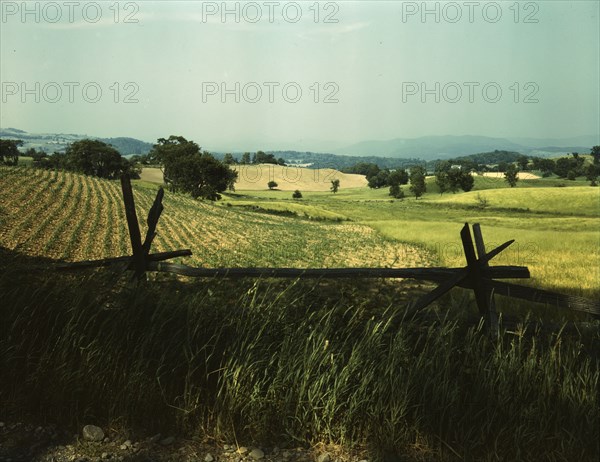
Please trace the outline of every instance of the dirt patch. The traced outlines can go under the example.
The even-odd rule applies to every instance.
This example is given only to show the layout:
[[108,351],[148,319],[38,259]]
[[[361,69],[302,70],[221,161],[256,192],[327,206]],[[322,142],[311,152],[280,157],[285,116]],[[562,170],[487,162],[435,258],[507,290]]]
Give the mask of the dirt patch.
[[162,171],[158,168],[154,168],[143,168],[139,178],[144,181],[160,184],[163,185],[163,175]]
[[[532,179],[538,179],[541,177],[540,176],[527,172],[518,172],[518,178],[521,179],[527,180]],[[500,172],[486,172],[482,174],[486,177],[490,177],[495,178],[504,179],[504,173]]]

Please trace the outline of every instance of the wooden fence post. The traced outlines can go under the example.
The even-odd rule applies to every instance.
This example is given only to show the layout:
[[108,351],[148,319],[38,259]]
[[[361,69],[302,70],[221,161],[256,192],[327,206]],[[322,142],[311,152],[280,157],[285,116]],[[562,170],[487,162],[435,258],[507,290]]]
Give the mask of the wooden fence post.
[[132,190],[129,176],[124,174],[121,178],[121,183],[125,209],[133,255],[133,264],[135,271],[134,277],[141,279],[141,278],[145,272],[146,264],[142,247],[141,235],[137,218]]
[[[474,292],[480,315],[487,319],[489,318],[490,305],[483,281],[482,267],[481,267],[476,255],[468,223],[465,224],[460,233],[468,269],[470,281]],[[482,257],[485,261],[486,259],[485,253],[482,253]]]
[[[484,293],[488,303],[488,309],[486,315],[486,322],[488,323],[489,329],[492,334],[498,334],[498,318],[495,303],[493,290],[483,288]],[[486,254],[485,246],[479,222],[472,225],[472,227],[481,271],[489,268],[488,258]]]

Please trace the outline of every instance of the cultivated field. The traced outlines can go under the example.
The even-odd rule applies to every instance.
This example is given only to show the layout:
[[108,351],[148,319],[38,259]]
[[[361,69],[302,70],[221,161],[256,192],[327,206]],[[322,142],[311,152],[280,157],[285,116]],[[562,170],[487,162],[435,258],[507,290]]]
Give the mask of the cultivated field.
[[[231,266],[279,266],[302,267],[360,266],[417,266],[426,264],[431,255],[411,246],[399,246],[366,226],[349,222],[311,221],[255,212],[251,209],[229,209],[207,202],[196,201],[184,195],[166,194],[164,201],[165,211],[161,218],[152,250],[161,251],[190,248],[194,255],[184,260],[189,264],[208,267]],[[25,168],[18,169],[0,168],[0,194],[3,199],[0,209],[0,245],[26,254],[68,260],[88,260],[129,254],[129,243],[119,183],[71,173],[55,172]],[[134,191],[140,223],[144,224],[157,189],[138,186]],[[339,221],[340,216],[324,213],[318,218]]]
[[458,232],[465,222],[480,222],[488,247],[516,238],[515,243],[493,261],[497,264],[507,264],[529,266],[533,279],[524,282],[540,287],[592,298],[600,296],[600,190],[585,185],[558,187],[556,180],[522,180],[517,188],[506,188],[506,183],[499,179],[476,177],[475,191],[464,193],[438,195],[432,179],[427,184],[432,192],[417,200],[410,196],[409,187],[404,187],[407,198],[403,200],[390,200],[387,189],[371,190],[367,188],[346,190],[342,187],[337,194],[320,192],[306,193],[301,201],[292,200],[290,193],[273,191],[241,191],[228,195],[226,201],[234,205],[254,206],[266,209],[286,210],[286,203],[291,211],[300,204],[317,216],[322,213],[331,213],[368,225],[387,237],[400,242],[411,243],[430,250],[435,256],[438,264],[449,266],[464,265],[464,258]]
[[[74,261],[130,254],[119,182],[60,172],[0,167],[0,371],[11,371],[0,379],[0,416],[19,421],[29,416],[61,425],[76,434],[83,422],[138,435],[179,435],[176,445],[195,438],[220,446],[224,441],[238,446],[336,448],[342,462],[371,461],[548,460],[598,460],[598,385],[600,377],[600,324],[590,317],[495,297],[502,315],[500,335],[488,336],[480,324],[470,292],[457,289],[425,310],[415,311],[408,303],[430,287],[404,281],[204,279],[192,280],[160,274],[138,284],[108,270],[65,273],[40,270],[41,257]],[[600,295],[599,264],[600,215],[598,188],[548,179],[521,180],[517,189],[508,189],[501,179],[477,177],[473,193],[440,196],[429,180],[430,192],[420,199],[391,200],[386,191],[342,186],[338,194],[305,188],[301,200],[292,200],[290,191],[242,190],[227,194],[217,203],[194,200],[185,195],[166,193],[153,251],[191,248],[195,256],[180,260],[194,266],[293,266],[297,267],[465,265],[458,233],[465,221],[480,222],[489,247],[514,238],[518,241],[492,263],[527,265],[534,276],[529,284],[593,298]],[[142,229],[158,185],[139,180],[133,187]]]
[[[277,190],[288,191],[293,191],[297,189],[303,191],[329,191],[332,180],[339,179],[342,186],[346,188],[360,188],[368,185],[364,175],[346,174],[331,168],[316,169],[268,164],[260,164],[258,165],[235,165],[234,169],[238,172],[238,180],[235,185],[236,189],[245,190],[266,190],[268,181],[274,181],[278,183]],[[159,184],[163,183],[162,172],[157,168],[144,168],[141,175],[142,180]]]

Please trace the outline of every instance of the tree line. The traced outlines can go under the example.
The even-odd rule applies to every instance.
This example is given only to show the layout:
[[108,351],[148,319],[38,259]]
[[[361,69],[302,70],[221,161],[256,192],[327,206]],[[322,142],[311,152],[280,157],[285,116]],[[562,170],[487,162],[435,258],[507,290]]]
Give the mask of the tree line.
[[[192,197],[216,200],[221,198],[221,193],[228,189],[233,191],[238,172],[231,169],[224,163],[218,160],[210,153],[202,150],[195,142],[186,140],[184,137],[171,135],[167,138],[159,138],[147,156],[135,156],[130,160],[124,157],[112,146],[100,140],[83,139],[69,144],[64,152],[56,152],[50,155],[32,148],[26,151],[25,155],[33,158],[33,167],[71,171],[101,178],[115,179],[126,173],[132,178],[139,178],[143,164],[158,164],[163,172],[164,182],[171,191],[189,193]],[[7,165],[17,165],[20,152],[18,148],[23,144],[22,140],[1,139],[0,144],[0,163]]]

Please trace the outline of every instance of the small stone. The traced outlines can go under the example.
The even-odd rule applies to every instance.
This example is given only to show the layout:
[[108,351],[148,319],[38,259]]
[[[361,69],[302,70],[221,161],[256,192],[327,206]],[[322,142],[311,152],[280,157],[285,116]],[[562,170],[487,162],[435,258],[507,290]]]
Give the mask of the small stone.
[[205,462],[212,462],[214,461],[214,457],[209,453],[205,456],[204,461]]
[[252,459],[257,460],[264,458],[264,453],[261,449],[255,448],[249,454]]
[[281,457],[284,459],[289,459],[291,457],[291,453],[287,450],[282,452]]
[[119,448],[119,449],[123,450],[127,450],[128,448],[128,446],[124,444],[121,444]]
[[175,437],[171,436],[172,437],[168,437],[160,441],[161,445],[166,446],[170,445],[175,441]]
[[104,434],[103,430],[99,427],[92,425],[86,425],[83,429],[83,438],[88,441],[99,442],[103,440]]
[[106,437],[103,439],[103,443],[107,443],[111,441],[110,440],[108,437]]
[[132,446],[132,442],[131,440],[127,440],[125,441],[124,441],[123,445],[127,447],[127,448],[131,448]]
[[238,453],[243,455],[247,453],[248,452],[248,448],[243,446],[238,448]]
[[110,454],[106,452],[103,452],[101,456],[102,459],[108,459],[110,458]]
[[317,457],[317,462],[330,462],[331,460],[331,459],[330,455],[326,452],[321,454]]

